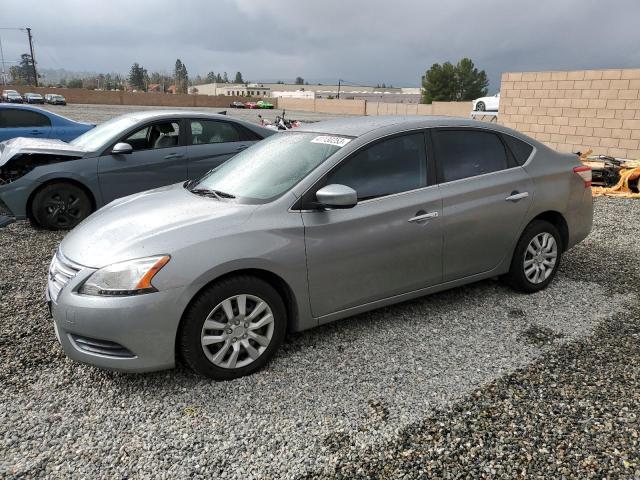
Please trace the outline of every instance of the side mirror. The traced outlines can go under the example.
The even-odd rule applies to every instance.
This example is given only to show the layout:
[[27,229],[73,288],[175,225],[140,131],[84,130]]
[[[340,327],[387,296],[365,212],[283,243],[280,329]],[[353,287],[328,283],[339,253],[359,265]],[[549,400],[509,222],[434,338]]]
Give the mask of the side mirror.
[[331,184],[322,188],[316,192],[316,197],[320,205],[328,208],[345,209],[354,207],[357,203],[357,194],[355,190],[347,186],[339,184]]
[[115,145],[112,150],[111,153],[115,155],[122,154],[130,154],[134,151],[133,150],[132,146],[128,143],[120,142]]

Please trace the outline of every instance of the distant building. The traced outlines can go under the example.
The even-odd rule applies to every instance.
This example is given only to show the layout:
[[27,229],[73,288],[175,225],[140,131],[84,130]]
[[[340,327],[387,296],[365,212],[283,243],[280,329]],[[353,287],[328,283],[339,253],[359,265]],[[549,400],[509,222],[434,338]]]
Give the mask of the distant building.
[[219,95],[230,96],[270,97],[270,88],[264,86],[259,84],[240,84],[218,83],[210,83],[206,84],[196,85],[195,87],[200,95],[211,95],[215,96]]
[[147,91],[153,93],[162,93],[162,86],[159,84],[149,84],[148,87]]
[[316,99],[316,94],[312,91],[307,91],[303,89],[293,91],[272,91],[270,95],[274,98],[288,98],[309,99]]

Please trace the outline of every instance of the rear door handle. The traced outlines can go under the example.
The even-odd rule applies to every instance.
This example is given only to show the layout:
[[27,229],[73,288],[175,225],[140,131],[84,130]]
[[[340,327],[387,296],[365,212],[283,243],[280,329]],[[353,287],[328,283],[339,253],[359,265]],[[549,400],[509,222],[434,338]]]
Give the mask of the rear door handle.
[[44,132],[39,130],[32,130],[30,133],[33,135],[40,135],[44,134]]
[[417,215],[409,219],[408,222],[413,223],[419,223],[419,222],[427,220],[431,218],[435,218],[439,216],[439,214],[436,210],[432,212],[426,213],[421,212],[417,212]]
[[516,202],[520,200],[529,196],[529,192],[521,192],[513,191],[510,196],[506,197],[505,200],[508,201]]
[[183,157],[184,156],[183,154],[173,153],[165,156],[164,159],[178,159]]

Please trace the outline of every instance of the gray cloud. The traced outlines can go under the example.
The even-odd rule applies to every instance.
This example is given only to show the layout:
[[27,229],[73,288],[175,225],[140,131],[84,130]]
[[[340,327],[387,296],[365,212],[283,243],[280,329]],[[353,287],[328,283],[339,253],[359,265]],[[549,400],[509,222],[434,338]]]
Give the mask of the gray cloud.
[[[4,0],[1,26],[31,26],[36,40],[36,57],[41,67],[73,70],[126,72],[136,60],[150,70],[171,72],[176,58],[181,58],[191,74],[240,70],[249,79],[290,79],[300,75],[310,80],[334,81],[341,78],[357,82],[417,85],[425,69],[435,62],[455,61],[464,56],[471,57],[479,67],[486,70],[496,88],[502,71],[640,66],[640,3],[635,0],[541,0],[528,2],[501,0],[468,1],[374,0],[353,1],[337,0],[310,1],[274,0],[259,2],[248,0],[209,1],[205,0],[134,2],[130,1],[86,2],[67,0],[48,2]],[[6,59],[14,60],[27,51],[26,34],[0,29]]]

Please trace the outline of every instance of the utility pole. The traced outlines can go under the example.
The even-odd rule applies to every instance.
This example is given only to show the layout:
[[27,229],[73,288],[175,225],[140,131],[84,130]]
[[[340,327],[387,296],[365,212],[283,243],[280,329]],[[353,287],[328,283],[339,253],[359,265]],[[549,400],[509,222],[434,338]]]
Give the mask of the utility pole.
[[338,82],[337,98],[339,101],[340,95],[341,79],[339,79]]
[[34,76],[35,82],[35,87],[38,87],[38,77],[36,67],[36,61],[34,55],[33,45],[33,41],[31,32],[31,28],[27,27],[26,30],[27,30],[29,43],[32,62]]
[[4,53],[3,55],[2,42],[0,37],[0,54],[1,70],[0,74],[2,77],[2,84],[6,86],[7,81],[6,83],[7,78],[6,77],[5,66]]

